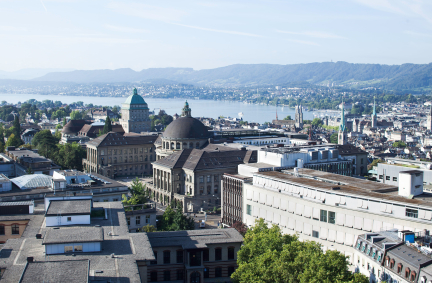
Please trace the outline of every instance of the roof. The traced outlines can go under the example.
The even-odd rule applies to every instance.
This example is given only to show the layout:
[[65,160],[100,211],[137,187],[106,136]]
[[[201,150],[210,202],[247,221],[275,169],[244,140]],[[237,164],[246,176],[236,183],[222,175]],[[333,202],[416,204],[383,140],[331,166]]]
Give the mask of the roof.
[[92,200],[89,199],[85,200],[51,200],[49,206],[45,215],[47,216],[70,215],[86,215],[91,213],[91,206]]
[[76,283],[88,282],[90,261],[87,258],[82,260],[76,260],[54,261],[35,262],[27,263],[22,275],[20,283],[47,282],[70,283],[78,282]]
[[229,228],[225,229],[219,229],[197,230],[176,231],[164,232],[146,233],[152,247],[180,246],[184,249],[206,248],[208,244],[235,243],[239,243],[243,242],[243,238],[237,230],[233,228]]
[[156,135],[144,135],[124,136],[118,133],[114,132],[110,132],[103,135],[87,143],[87,146],[93,146],[97,147],[104,146],[108,146],[131,145],[142,145],[149,144],[153,145],[154,141],[159,137]]
[[[85,124],[79,131],[79,135],[88,136],[94,138],[96,138],[99,133],[99,131],[102,131],[104,127],[104,123],[103,125]],[[114,124],[113,126],[112,124],[112,130],[113,132],[124,133],[124,130],[122,126],[118,124]]]
[[39,188],[42,187],[51,187],[52,183],[52,177],[47,175],[41,174],[31,174],[29,175],[23,175],[23,176],[11,179],[12,182],[21,189]]
[[134,107],[133,106],[133,110],[148,110],[148,106],[146,102],[144,100],[142,96],[138,95],[137,91],[138,90],[134,89],[134,93],[128,97],[122,105],[122,109],[128,109],[132,108],[129,106],[133,105],[137,105]]
[[53,228],[48,230],[45,235],[43,241],[42,245],[51,244],[76,243],[91,242],[102,242],[104,239],[103,227],[90,227],[77,226],[73,227],[63,228],[65,227],[57,228]]
[[390,257],[391,258],[395,256],[396,257],[397,257],[403,261],[412,265],[416,267],[416,268],[420,268],[420,266],[428,262],[432,262],[432,261],[431,257],[425,255],[410,247],[406,245],[401,245],[399,246],[394,248],[388,251],[387,253]]
[[202,122],[195,118],[191,117],[180,117],[169,124],[165,130],[163,134],[163,138],[172,139],[206,139],[210,137],[209,132],[207,128]]
[[159,165],[170,168],[182,168],[194,170],[201,169],[214,169],[230,167],[236,167],[240,164],[257,161],[256,151],[237,150],[235,149],[220,151],[208,151],[204,149],[185,149],[174,153],[169,156],[151,163],[154,165]]
[[368,154],[367,152],[360,149],[353,145],[349,144],[344,144],[346,145],[335,145],[335,146],[339,151],[339,155],[343,156],[350,155],[364,154]]
[[63,127],[62,132],[64,134],[76,134],[81,130],[84,125],[89,124],[90,124],[90,122],[85,120],[71,120]]
[[0,206],[20,206],[27,205],[31,206],[29,205],[34,205],[34,201],[19,201],[17,202],[0,202]]

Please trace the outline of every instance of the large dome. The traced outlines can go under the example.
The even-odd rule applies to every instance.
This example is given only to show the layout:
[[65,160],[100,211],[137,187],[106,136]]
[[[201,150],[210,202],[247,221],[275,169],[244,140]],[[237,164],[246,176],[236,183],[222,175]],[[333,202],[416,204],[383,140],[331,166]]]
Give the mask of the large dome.
[[163,134],[163,138],[174,139],[205,139],[209,138],[209,133],[207,129],[204,124],[200,121],[192,117],[180,117],[169,124]]

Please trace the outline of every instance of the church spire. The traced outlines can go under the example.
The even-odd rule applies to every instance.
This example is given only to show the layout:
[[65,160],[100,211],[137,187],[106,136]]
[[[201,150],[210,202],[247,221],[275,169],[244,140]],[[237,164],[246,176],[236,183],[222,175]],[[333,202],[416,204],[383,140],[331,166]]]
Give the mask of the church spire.
[[341,122],[339,127],[339,131],[344,132],[346,131],[346,125],[345,121],[344,108],[345,105],[342,97],[342,107],[341,118]]
[[376,113],[376,106],[375,101],[375,97],[374,95],[374,99],[373,110],[373,114],[375,117]]

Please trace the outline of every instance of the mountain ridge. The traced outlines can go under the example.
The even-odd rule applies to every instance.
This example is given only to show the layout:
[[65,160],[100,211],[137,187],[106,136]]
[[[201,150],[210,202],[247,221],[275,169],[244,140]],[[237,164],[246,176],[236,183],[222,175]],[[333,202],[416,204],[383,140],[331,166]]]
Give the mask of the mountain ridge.
[[181,83],[201,85],[282,85],[288,83],[305,81],[315,84],[321,84],[327,82],[344,83],[351,82],[367,82],[361,86],[367,86],[369,81],[378,81],[373,83],[374,86],[397,89],[404,89],[427,88],[432,87],[432,63],[426,64],[414,64],[410,63],[399,65],[364,64],[340,62],[328,62],[283,65],[273,64],[236,64],[212,69],[194,70],[190,68],[153,68],[137,71],[127,68],[111,70],[77,70],[70,72],[53,72],[32,80],[34,81],[89,83],[96,82],[102,83],[135,82],[152,79],[164,79]]

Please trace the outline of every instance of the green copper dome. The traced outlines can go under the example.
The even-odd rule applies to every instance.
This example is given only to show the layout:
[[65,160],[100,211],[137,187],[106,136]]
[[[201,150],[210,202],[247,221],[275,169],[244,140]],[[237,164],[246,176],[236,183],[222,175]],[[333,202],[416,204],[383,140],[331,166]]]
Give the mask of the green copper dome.
[[126,100],[122,105],[122,109],[129,109],[144,110],[148,110],[148,106],[144,99],[137,93],[137,89],[135,88],[133,94],[129,96]]

